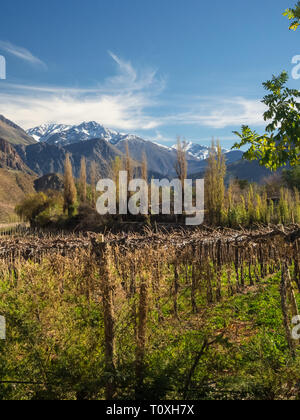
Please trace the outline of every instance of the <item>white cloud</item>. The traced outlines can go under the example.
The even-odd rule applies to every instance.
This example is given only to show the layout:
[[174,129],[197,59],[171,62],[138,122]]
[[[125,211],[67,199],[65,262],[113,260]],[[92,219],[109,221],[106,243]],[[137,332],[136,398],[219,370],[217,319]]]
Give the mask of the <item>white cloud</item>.
[[[108,127],[128,132],[144,131],[146,137],[155,139],[156,142],[171,141],[159,132],[159,128],[170,126],[188,126],[205,127],[213,129],[223,129],[227,127],[239,127],[244,124],[259,126],[265,125],[262,115],[265,109],[263,104],[258,100],[252,100],[241,97],[224,98],[188,96],[184,96],[178,101],[175,94],[166,101],[165,97],[160,96],[166,85],[165,79],[159,76],[157,71],[151,68],[136,69],[130,62],[122,59],[113,53],[108,53],[117,65],[117,74],[108,78],[94,88],[67,88],[59,86],[35,86],[11,84],[7,83],[0,85],[3,89],[0,96],[0,112],[26,129],[47,122],[54,122],[68,124],[77,124],[83,121],[94,120]],[[168,109],[173,108],[173,113]]]
[[176,135],[175,137],[171,137],[164,134],[157,130],[155,130],[155,135],[149,136],[147,136],[147,140],[149,140],[157,144],[161,145],[161,143],[172,143],[176,142]]
[[127,131],[142,130],[150,130],[160,125],[159,120],[153,117],[145,110],[156,105],[156,98],[164,87],[164,80],[156,77],[156,71],[149,69],[144,69],[138,73],[131,64],[120,59],[115,54],[109,53],[118,65],[118,74],[105,80],[101,85],[91,89],[63,88],[65,87],[32,86],[9,84],[2,85],[6,90],[0,95],[0,114],[2,113],[25,128],[29,128],[47,122],[62,122],[66,124],[76,124],[86,120],[96,120],[109,127]]
[[0,39],[0,50],[7,52],[9,54],[11,54],[20,59],[26,61],[31,64],[42,67],[45,69],[47,68],[47,65],[41,60],[33,55],[30,51],[25,48],[16,46],[10,42],[6,41],[1,41]]
[[263,118],[263,114],[267,107],[258,100],[253,100],[240,97],[234,97],[232,98],[206,98],[198,101],[198,107],[194,106],[193,110],[186,112],[177,114],[176,116],[171,116],[168,118],[179,124],[204,126],[215,129],[220,129],[228,127],[245,125],[264,126],[265,122]]
[[17,46],[7,41],[1,41],[0,39],[0,50],[1,50],[13,55],[18,58],[25,61],[30,63],[30,64],[39,66],[45,68],[47,68],[46,64],[41,60],[35,56],[28,50],[25,48]]
[[68,94],[60,96],[56,95],[52,95],[39,97],[18,95],[4,95],[0,96],[0,113],[4,114],[10,119],[14,120],[23,127],[27,128],[47,122],[58,122],[62,121],[66,124],[77,124],[85,120],[94,120],[103,123],[105,126],[123,130],[148,130],[156,127],[160,124],[149,116],[143,114],[142,109],[146,104],[142,96],[124,95],[101,95],[91,98],[83,98]]
[[121,59],[115,54],[110,51],[108,51],[109,54],[119,67],[120,75],[116,76],[113,77],[109,79],[112,84],[123,85],[125,84],[132,85],[136,82],[137,78],[137,73],[133,67],[131,63]]

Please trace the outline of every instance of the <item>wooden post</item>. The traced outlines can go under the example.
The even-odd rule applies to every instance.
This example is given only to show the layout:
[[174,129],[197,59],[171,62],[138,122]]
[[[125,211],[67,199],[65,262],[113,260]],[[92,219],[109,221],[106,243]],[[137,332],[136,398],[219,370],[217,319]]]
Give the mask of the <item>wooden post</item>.
[[173,300],[174,314],[177,319],[179,318],[178,311],[178,303],[177,303],[179,288],[179,278],[178,267],[175,263],[174,270],[174,289]]
[[196,300],[196,290],[197,288],[196,271],[195,263],[193,263],[192,268],[192,278],[191,291],[191,295],[192,311],[194,314],[198,313],[198,310]]
[[217,243],[217,260],[216,279],[216,298],[218,302],[220,302],[222,298],[221,287],[222,289],[222,243],[220,238]]
[[[287,264],[285,264],[284,268],[285,272],[287,287],[287,293],[291,308],[292,319],[293,318],[299,315],[298,307],[294,291],[293,289],[291,276],[290,271]],[[294,340],[294,345],[299,345],[299,340]]]
[[136,399],[138,400],[143,397],[144,365],[145,352],[146,340],[147,322],[148,306],[148,288],[147,281],[143,275],[141,279],[140,292],[139,306],[138,323],[137,344],[136,351]]
[[281,305],[283,317],[283,322],[286,334],[287,341],[292,357],[295,357],[295,344],[292,338],[288,313],[287,294],[287,287],[288,289],[287,281],[287,277],[286,273],[287,265],[285,262],[282,266],[282,272],[280,288],[281,301]]
[[106,400],[112,400],[115,396],[115,365],[114,361],[115,355],[115,330],[114,303],[114,289],[113,280],[111,276],[110,267],[111,262],[110,257],[110,251],[106,243],[94,243],[93,244],[94,251],[99,259],[100,269],[100,284],[103,307],[104,319],[105,352],[105,367],[106,373],[108,373],[110,377],[106,386],[105,395]]

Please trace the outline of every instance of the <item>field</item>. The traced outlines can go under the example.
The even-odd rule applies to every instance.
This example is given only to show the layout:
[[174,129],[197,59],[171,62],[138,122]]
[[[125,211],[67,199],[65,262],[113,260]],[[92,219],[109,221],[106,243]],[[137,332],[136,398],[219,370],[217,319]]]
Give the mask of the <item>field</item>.
[[233,399],[299,399],[299,357],[298,342],[291,337],[292,318],[298,314],[300,279],[299,243],[300,233],[299,227],[295,225],[284,229],[275,227],[249,231],[219,230],[204,227],[194,231],[178,230],[153,232],[149,230],[139,234],[45,234],[24,229],[23,233],[3,234],[0,240],[0,314],[6,317],[8,337],[0,343],[0,399]]

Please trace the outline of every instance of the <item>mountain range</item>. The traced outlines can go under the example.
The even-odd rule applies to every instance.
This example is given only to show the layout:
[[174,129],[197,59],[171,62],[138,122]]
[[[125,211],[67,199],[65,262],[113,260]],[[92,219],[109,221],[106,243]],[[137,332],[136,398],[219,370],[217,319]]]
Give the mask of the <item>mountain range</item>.
[[[176,176],[175,165],[177,157],[176,146],[169,147],[146,140],[134,135],[121,133],[106,128],[95,122],[84,122],[78,125],[46,124],[30,129],[26,131],[0,114],[0,167],[3,174],[8,172],[23,173],[32,180],[32,184],[40,177],[51,174],[63,174],[66,154],[69,154],[73,165],[74,176],[79,178],[81,158],[85,156],[88,170],[92,161],[96,162],[98,177],[109,176],[112,162],[117,157],[121,158],[125,156],[127,144],[134,166],[138,167],[145,153],[148,163],[149,178],[154,177],[160,178],[167,177],[171,178]],[[257,163],[242,161],[242,151],[231,151],[223,149],[226,158],[228,170],[228,177],[235,177],[257,182],[271,173],[267,170],[258,166]],[[186,143],[187,154],[188,174],[190,178],[202,177],[206,169],[209,147],[193,143]]]
[[[18,170],[31,175],[42,176],[51,173],[63,174],[66,154],[70,154],[75,177],[79,176],[81,158],[85,156],[88,166],[95,160],[98,170],[98,176],[109,176],[111,163],[116,157],[124,157],[127,145],[135,166],[139,166],[145,153],[148,163],[149,177],[176,177],[175,164],[177,157],[176,146],[169,147],[152,142],[135,135],[121,133],[117,131],[108,129],[96,122],[84,122],[78,125],[50,124],[44,124],[26,131],[0,114],[0,168]],[[264,177],[270,175],[269,171],[257,166],[255,162],[246,162],[242,160],[243,152],[236,150],[230,150],[222,149],[227,163],[229,176],[258,182]],[[204,174],[207,164],[207,159],[209,152],[209,147],[190,142],[186,143],[188,174],[193,178]]]
[[[44,124],[27,130],[27,134],[33,138],[38,142],[54,145],[66,146],[84,141],[88,141],[92,139],[100,139],[105,140],[111,144],[124,149],[123,145],[127,142],[137,145],[139,144],[142,148],[148,145],[161,152],[166,152],[166,150],[173,154],[177,147],[176,145],[169,147],[164,146],[157,143],[147,141],[135,135],[122,133],[108,129],[94,121],[89,122],[84,122],[78,125],[50,124]],[[186,145],[186,152],[190,159],[194,158],[198,160],[204,160],[208,158],[209,151],[209,147],[194,143],[188,142]],[[230,153],[230,150],[222,149],[225,154]]]
[[[27,134],[36,140],[40,146],[26,147],[26,151],[23,155],[28,166],[37,173],[43,173],[47,170],[53,169],[60,172],[60,163],[58,166],[53,160],[53,146],[57,147],[61,150],[57,152],[58,162],[66,151],[72,154],[76,174],[81,156],[85,156],[87,160],[96,160],[99,164],[102,174],[107,168],[107,163],[110,164],[110,160],[121,154],[122,156],[126,151],[126,144],[128,146],[131,157],[137,162],[142,162],[144,152],[147,157],[149,171],[150,175],[157,175],[163,177],[168,177],[175,176],[176,149],[176,145],[169,147],[152,142],[135,135],[122,133],[108,129],[96,122],[84,122],[78,125],[46,124],[28,130]],[[189,142],[186,146],[189,173],[194,174],[203,168],[203,162],[207,159],[209,152],[209,147]],[[232,163],[242,158],[242,152],[223,149],[223,153],[226,154],[227,162]],[[47,162],[43,159],[42,166],[39,157],[41,153],[46,156],[49,152],[49,158]]]

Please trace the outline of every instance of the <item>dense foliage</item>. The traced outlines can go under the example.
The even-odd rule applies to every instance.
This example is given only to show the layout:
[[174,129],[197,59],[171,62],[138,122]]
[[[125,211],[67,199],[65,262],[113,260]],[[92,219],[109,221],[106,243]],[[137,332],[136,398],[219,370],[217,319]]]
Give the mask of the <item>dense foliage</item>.
[[282,166],[289,164],[293,166],[299,165],[300,151],[300,102],[299,104],[300,91],[286,87],[288,76],[284,71],[280,76],[275,77],[263,84],[266,90],[270,92],[262,101],[268,108],[264,115],[264,119],[269,122],[266,128],[266,133],[261,135],[247,126],[243,126],[241,133],[235,132],[236,135],[240,137],[240,142],[235,144],[232,148],[241,148],[250,144],[250,148],[245,152],[244,157],[249,160],[258,160],[260,164],[270,169],[275,170]]

